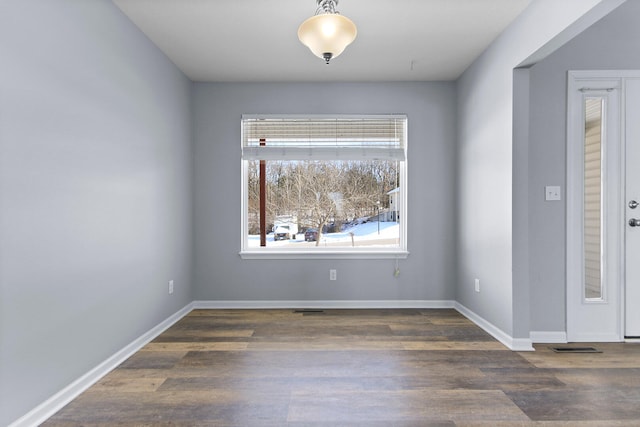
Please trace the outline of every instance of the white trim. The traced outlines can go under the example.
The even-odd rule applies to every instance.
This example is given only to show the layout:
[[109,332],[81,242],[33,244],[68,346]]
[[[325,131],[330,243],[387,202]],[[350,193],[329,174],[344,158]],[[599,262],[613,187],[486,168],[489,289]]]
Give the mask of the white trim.
[[455,302],[454,308],[463,315],[503,344],[512,351],[535,351],[532,345],[531,339],[523,338],[514,338],[509,335],[488,321],[478,315],[463,305],[457,302]]
[[616,333],[596,333],[589,332],[585,333],[578,333],[568,338],[569,342],[624,342],[624,338],[620,338],[620,336]]
[[276,300],[272,301],[260,300],[244,301],[246,300],[229,300],[223,301],[201,300],[192,302],[194,309],[313,309],[378,309],[411,308],[438,309],[455,308],[455,301],[449,300],[312,300]]
[[533,343],[568,343],[566,332],[564,331],[530,331],[530,338]]
[[525,352],[536,351],[532,344],[531,338],[511,338],[511,344],[507,346],[510,350],[518,352]]
[[535,351],[532,345],[531,339],[515,339],[461,304],[453,300],[314,300],[294,300],[266,301],[262,300],[244,301],[240,300],[212,301],[201,300],[193,302],[193,309],[389,309],[400,308],[433,309],[454,309],[466,317],[503,344],[512,351]]
[[239,253],[242,259],[404,259],[408,258],[409,251],[377,251],[357,250],[349,251],[339,250],[333,251],[329,250],[307,251],[298,251],[271,249],[263,250],[246,250]]
[[323,300],[311,301],[295,300],[273,301],[242,301],[238,300],[216,301],[199,300],[190,303],[151,329],[88,372],[12,423],[7,427],[31,427],[41,424],[135,353],[194,309],[296,309],[315,308],[338,309],[371,309],[375,308],[384,309],[404,308],[427,309],[454,309],[466,317],[503,344],[512,351],[534,351],[530,339],[514,339],[461,304],[453,300]]
[[190,303],[136,339],[88,372],[15,421],[10,424],[9,427],[26,427],[37,426],[45,421],[127,359],[182,318],[192,310],[193,303]]

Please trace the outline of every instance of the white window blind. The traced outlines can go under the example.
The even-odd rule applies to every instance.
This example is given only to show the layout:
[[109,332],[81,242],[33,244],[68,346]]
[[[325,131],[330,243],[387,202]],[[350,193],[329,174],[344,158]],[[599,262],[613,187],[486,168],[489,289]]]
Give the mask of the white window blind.
[[300,116],[242,115],[242,160],[391,160],[404,161],[406,156],[407,117],[402,115],[350,116]]

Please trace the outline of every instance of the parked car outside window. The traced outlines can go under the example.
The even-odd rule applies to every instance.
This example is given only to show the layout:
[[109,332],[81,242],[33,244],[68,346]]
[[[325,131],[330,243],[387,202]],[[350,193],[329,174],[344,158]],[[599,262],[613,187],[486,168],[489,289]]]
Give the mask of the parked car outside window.
[[310,228],[305,231],[305,241],[309,242],[314,241],[316,241],[318,237],[318,230],[314,228]]

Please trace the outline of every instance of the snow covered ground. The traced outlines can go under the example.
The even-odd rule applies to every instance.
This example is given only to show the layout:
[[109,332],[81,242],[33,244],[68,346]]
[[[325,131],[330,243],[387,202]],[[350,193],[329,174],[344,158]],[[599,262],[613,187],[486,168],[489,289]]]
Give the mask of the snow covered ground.
[[[395,222],[381,222],[373,221],[360,224],[340,232],[324,234],[321,237],[319,246],[342,246],[349,247],[353,245],[357,246],[380,247],[397,247],[399,236],[399,224]],[[304,242],[304,233],[298,234],[295,240],[289,240],[273,241],[273,233],[267,234],[267,247],[285,247],[315,246],[316,242]],[[258,235],[250,235],[248,238],[248,245],[250,248],[259,247],[260,239]],[[353,243],[351,234],[353,232]]]

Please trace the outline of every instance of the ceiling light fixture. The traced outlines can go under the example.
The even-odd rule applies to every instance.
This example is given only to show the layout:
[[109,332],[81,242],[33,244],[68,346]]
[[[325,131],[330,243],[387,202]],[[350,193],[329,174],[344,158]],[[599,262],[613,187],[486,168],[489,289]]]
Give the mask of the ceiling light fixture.
[[336,8],[339,0],[316,0],[318,5],[315,16],[309,18],[302,23],[298,30],[298,37],[300,41],[310,49],[313,54],[325,60],[327,65],[331,59],[340,55],[349,44],[353,42],[357,34],[357,30],[355,24],[348,18],[339,14]]

